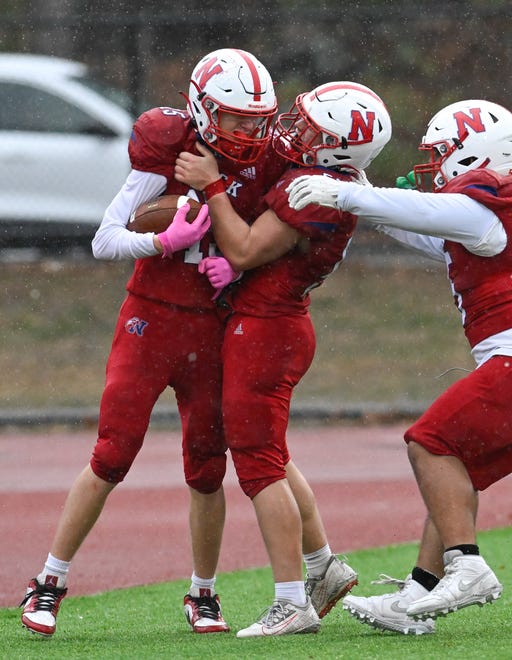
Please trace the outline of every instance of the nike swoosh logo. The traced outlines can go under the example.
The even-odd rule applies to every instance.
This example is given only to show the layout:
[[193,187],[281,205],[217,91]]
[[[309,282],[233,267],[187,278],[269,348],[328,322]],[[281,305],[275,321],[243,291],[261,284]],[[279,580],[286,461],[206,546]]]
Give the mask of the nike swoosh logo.
[[403,607],[399,605],[399,601],[395,601],[390,605],[390,609],[395,612],[401,614],[403,614],[407,612],[408,607]]
[[465,592],[470,590],[471,588],[477,584],[483,579],[490,574],[490,570],[483,575],[481,575],[469,582],[466,582],[462,580],[460,580],[459,584],[459,588],[461,592]]
[[297,614],[292,615],[288,617],[279,624],[269,627],[265,625],[262,626],[262,631],[263,635],[271,635],[281,631],[288,627],[296,618]]

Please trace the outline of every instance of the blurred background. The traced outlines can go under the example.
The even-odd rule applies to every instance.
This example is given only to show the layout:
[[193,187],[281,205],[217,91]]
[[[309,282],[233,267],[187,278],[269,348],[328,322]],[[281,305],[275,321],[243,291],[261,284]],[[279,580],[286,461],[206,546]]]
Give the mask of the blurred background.
[[[138,114],[153,105],[185,106],[180,92],[187,91],[190,71],[205,53],[221,47],[238,47],[252,51],[274,76],[281,111],[287,111],[297,94],[330,80],[356,80],[374,89],[386,102],[393,121],[393,139],[371,166],[368,176],[376,185],[391,185],[421,159],[416,149],[429,119],[439,108],[462,98],[483,98],[510,105],[508,65],[512,60],[512,24],[509,0],[432,0],[416,4],[402,0],[316,0],[239,0],[227,7],[214,0],[163,3],[155,0],[3,0],[0,9],[0,258],[3,325],[0,370],[9,375],[0,386],[3,412],[96,406],[101,393],[104,364],[117,311],[132,264],[99,264],[90,257],[90,240],[107,205],[124,180],[129,167],[126,150],[131,123]],[[362,226],[344,270],[313,296],[313,310],[319,337],[317,360],[296,393],[303,406],[379,404],[371,408],[417,411],[448,385],[447,377],[436,376],[451,368],[472,368],[442,269],[404,254]]]

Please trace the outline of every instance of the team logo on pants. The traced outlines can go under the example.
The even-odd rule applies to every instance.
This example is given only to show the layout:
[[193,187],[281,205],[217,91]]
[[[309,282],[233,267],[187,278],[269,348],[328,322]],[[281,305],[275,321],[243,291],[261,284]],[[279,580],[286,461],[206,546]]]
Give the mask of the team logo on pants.
[[145,329],[148,324],[149,323],[137,317],[133,317],[125,323],[125,329],[129,334],[133,334],[137,336],[142,336]]

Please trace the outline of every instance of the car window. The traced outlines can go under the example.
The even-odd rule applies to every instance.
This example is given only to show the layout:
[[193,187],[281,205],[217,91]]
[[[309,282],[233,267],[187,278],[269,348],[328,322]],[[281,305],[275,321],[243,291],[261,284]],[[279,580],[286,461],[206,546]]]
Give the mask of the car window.
[[55,95],[29,85],[5,81],[0,83],[0,130],[15,131],[27,131],[53,133],[104,133],[107,129],[94,118],[80,108]]
[[86,76],[82,76],[75,79],[82,85],[88,87],[121,107],[129,113],[131,113],[133,109],[133,102],[129,95],[124,90],[111,86],[99,79]]

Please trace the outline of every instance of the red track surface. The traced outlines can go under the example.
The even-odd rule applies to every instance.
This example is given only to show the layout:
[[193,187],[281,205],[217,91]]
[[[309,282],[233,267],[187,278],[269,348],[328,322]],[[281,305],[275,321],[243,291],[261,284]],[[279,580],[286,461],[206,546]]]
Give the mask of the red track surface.
[[[316,494],[333,551],[343,553],[362,548],[418,540],[425,511],[410,469],[402,436],[405,425],[377,426],[295,427],[289,430],[289,444],[294,460],[307,477]],[[100,519],[74,560],[69,579],[70,595],[89,594],[111,589],[189,577],[191,572],[188,527],[188,493],[183,481],[179,432],[149,432],[144,446],[125,482],[112,493]],[[40,434],[0,433],[0,503],[1,523],[0,546],[0,607],[13,607],[20,602],[28,580],[39,572],[45,560],[66,494],[76,475],[88,461],[95,438],[94,431],[77,433],[55,432]],[[227,517],[218,573],[268,564],[251,503],[240,491],[231,463],[226,480]],[[512,477],[508,477],[481,494],[479,529],[512,525]]]

